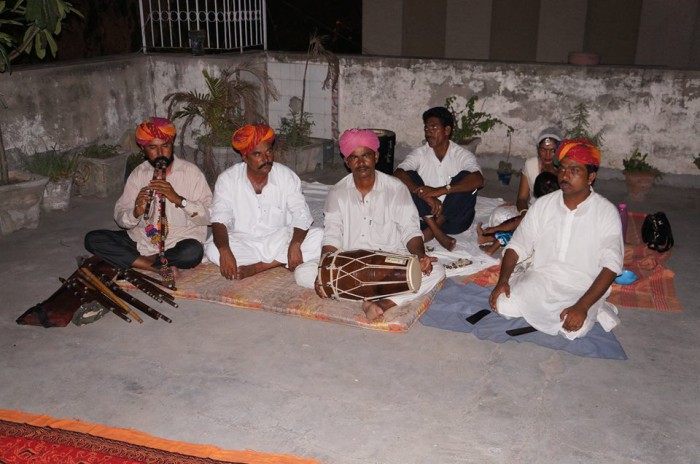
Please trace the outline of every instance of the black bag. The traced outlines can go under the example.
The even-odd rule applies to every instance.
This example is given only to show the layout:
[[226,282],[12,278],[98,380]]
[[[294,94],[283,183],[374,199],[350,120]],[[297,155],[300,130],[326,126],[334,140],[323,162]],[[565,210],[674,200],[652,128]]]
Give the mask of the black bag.
[[662,211],[657,213],[647,215],[642,226],[642,239],[650,249],[660,252],[668,251],[674,245],[674,241],[670,224],[666,216]]

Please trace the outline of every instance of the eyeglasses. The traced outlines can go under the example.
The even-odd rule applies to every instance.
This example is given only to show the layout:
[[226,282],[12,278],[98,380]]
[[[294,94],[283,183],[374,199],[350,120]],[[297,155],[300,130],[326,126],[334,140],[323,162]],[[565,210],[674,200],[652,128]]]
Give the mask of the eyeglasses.
[[558,174],[563,176],[567,173],[569,173],[571,177],[576,177],[580,175],[587,170],[578,166],[571,166],[565,167],[560,165],[558,169]]
[[376,153],[369,151],[360,155],[360,157],[359,157],[355,155],[349,155],[346,159],[346,163],[350,164],[358,162],[360,158],[365,161],[367,160],[374,159]]
[[424,132],[432,132],[440,130],[444,127],[443,126],[438,124],[433,124],[435,125],[425,125],[424,128]]

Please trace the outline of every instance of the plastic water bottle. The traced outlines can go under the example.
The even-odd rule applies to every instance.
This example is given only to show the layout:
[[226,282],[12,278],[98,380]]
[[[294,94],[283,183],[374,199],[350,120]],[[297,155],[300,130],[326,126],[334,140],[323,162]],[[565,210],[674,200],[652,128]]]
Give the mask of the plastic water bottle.
[[623,242],[626,242],[627,229],[628,223],[628,212],[627,205],[623,203],[618,205],[618,208],[622,225]]

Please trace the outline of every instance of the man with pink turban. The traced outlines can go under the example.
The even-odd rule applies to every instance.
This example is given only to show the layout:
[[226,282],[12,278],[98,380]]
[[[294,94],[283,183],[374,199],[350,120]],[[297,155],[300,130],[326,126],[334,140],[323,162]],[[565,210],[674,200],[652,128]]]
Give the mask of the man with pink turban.
[[457,240],[449,235],[466,231],[474,220],[477,191],[485,185],[482,173],[474,154],[450,140],[454,124],[453,115],[444,107],[435,107],[429,109],[422,114],[426,144],[412,151],[399,165],[394,173],[408,188],[418,209],[425,242],[435,238],[442,247],[449,251],[453,250]]
[[273,129],[263,124],[243,126],[232,135],[232,146],[241,155],[243,162],[234,165],[219,175],[215,187],[214,198],[211,210],[212,236],[205,245],[205,252],[208,259],[219,266],[221,275],[227,279],[242,279],[278,266],[286,266],[291,272],[302,262],[318,258],[322,236],[321,228],[311,228],[313,220],[309,209],[301,190],[301,180],[291,169],[274,161],[274,150],[275,134]]
[[[343,133],[339,140],[340,150],[351,173],[333,186],[327,197],[324,210],[325,221],[322,254],[343,250],[363,249],[413,255],[418,256],[423,274],[422,283],[417,293],[400,295],[373,301],[364,301],[362,307],[368,320],[373,321],[380,320],[385,312],[391,308],[424,295],[445,278],[444,266],[433,263],[437,260],[426,255],[421,231],[419,225],[418,213],[407,189],[399,180],[374,169],[379,157],[379,139],[372,130],[351,129]],[[295,279],[299,285],[309,288],[315,288],[317,273],[317,263],[306,263],[295,271]],[[316,290],[320,297],[325,296],[316,285]]]
[[[161,271],[168,268],[174,273],[179,269],[192,268],[201,262],[203,255],[203,244],[206,238],[212,194],[203,174],[197,166],[172,154],[176,132],[173,122],[164,118],[150,117],[136,127],[135,138],[142,151],[145,161],[134,169],[127,180],[122,194],[114,207],[114,219],[121,231],[99,230],[89,232],[85,238],[85,248],[120,269],[134,268]],[[165,249],[164,257],[167,262],[163,263],[159,254],[159,242],[164,235]],[[157,198],[165,197],[165,216],[161,216]],[[156,174],[156,166],[165,168],[165,177],[160,180]]]
[[[599,149],[586,139],[563,140],[557,150],[559,190],[539,198],[530,208],[505,249],[499,280],[490,297],[491,307],[505,317],[523,317],[532,328],[551,335],[560,334],[569,339],[585,336],[597,321],[608,332],[619,323],[616,307],[606,301],[612,282],[622,270],[624,252],[620,217],[616,207],[592,189],[592,185],[596,178],[601,158]],[[532,264],[526,269],[516,269],[516,264],[532,256]]]

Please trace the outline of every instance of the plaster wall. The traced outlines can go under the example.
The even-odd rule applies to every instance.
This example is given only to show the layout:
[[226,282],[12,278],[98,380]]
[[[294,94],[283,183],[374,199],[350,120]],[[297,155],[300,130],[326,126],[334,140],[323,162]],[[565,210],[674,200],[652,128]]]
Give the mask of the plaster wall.
[[[697,130],[700,125],[700,71],[687,71],[609,66],[579,67],[564,65],[526,64],[354,56],[341,58],[341,73],[338,91],[340,131],[357,126],[394,130],[397,137],[397,157],[423,142],[421,114],[427,108],[443,104],[447,96],[459,95],[458,104],[462,105],[471,94],[479,94],[478,109],[492,113],[515,128],[510,145],[504,129],[498,128],[484,136],[478,151],[485,167],[492,167],[510,151],[516,165],[533,154],[534,138],[541,129],[550,125],[568,126],[567,118],[577,103],[586,103],[590,111],[590,122],[594,131],[605,130],[603,167],[622,169],[622,161],[635,147],[648,154],[651,162],[666,174],[688,174],[700,180],[700,172],[691,161],[698,155]],[[150,115],[164,115],[167,111],[162,97],[175,90],[205,90],[201,72],[205,68],[213,72],[247,59],[266,65],[281,95],[278,101],[267,99],[267,118],[274,127],[279,127],[279,118],[288,112],[289,96],[299,96],[304,64],[303,55],[253,53],[199,57],[184,55],[137,55],[116,59],[18,69],[11,74],[0,75],[0,88],[8,107],[2,111],[2,127],[6,149],[28,152],[43,151],[54,146],[62,150],[93,142],[116,143],[141,120]],[[311,63],[307,80],[307,106],[315,122],[312,135],[330,138],[332,91],[321,89],[326,65]],[[186,145],[193,145],[190,135],[184,133]]]
[[[622,161],[635,147],[649,154],[649,160],[665,173],[699,175],[700,171],[692,164],[693,157],[698,155],[697,130],[700,123],[700,72],[604,66],[580,67],[565,65],[524,64],[388,58],[355,57],[342,60],[340,99],[340,130],[355,127],[373,127],[393,130],[397,135],[397,145],[413,147],[423,143],[421,114],[427,108],[444,104],[445,97],[459,94],[458,105],[463,105],[471,94],[479,94],[478,109],[494,114],[515,128],[510,148],[511,156],[523,159],[534,155],[535,136],[541,129],[551,125],[571,126],[567,118],[577,104],[584,103],[589,107],[592,131],[604,130],[603,167],[622,169]],[[496,154],[500,160],[509,150],[509,141],[504,130],[498,128],[484,136],[478,152],[485,155]]]
[[7,106],[1,110],[4,147],[10,151],[29,153],[55,148],[62,150],[90,143],[114,143],[127,129],[132,128],[134,119],[150,114],[153,108],[148,71],[148,60],[142,59],[126,58],[33,67],[14,67],[13,72],[0,75],[0,93]]

